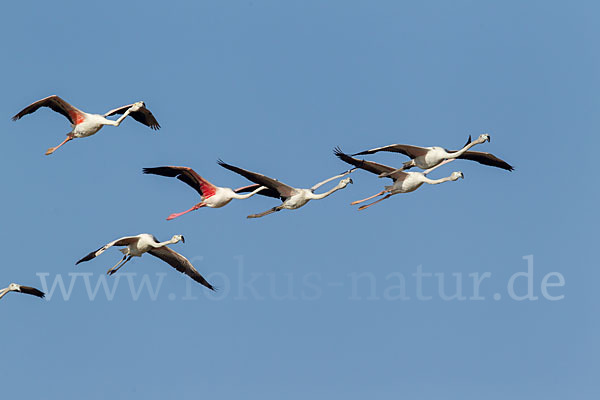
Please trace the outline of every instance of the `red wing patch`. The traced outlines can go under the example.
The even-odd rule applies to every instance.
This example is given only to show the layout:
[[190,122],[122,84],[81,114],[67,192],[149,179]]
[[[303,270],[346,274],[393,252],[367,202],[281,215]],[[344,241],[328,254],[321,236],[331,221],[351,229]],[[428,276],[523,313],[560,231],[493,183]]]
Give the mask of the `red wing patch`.
[[216,188],[212,185],[203,181],[204,180],[200,180],[199,182],[202,193],[204,198],[208,198],[214,196],[216,192]]
[[85,119],[84,115],[75,111],[69,111],[69,115],[74,122],[75,125],[82,123]]

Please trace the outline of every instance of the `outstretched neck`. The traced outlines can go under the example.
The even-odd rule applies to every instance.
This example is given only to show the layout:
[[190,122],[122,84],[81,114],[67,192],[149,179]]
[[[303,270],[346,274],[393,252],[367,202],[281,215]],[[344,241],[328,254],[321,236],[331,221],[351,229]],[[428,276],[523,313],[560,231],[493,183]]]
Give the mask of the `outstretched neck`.
[[130,110],[128,109],[125,113],[121,115],[118,119],[114,121],[102,116],[102,117],[104,120],[104,125],[108,125],[118,127],[123,120],[130,114]]
[[234,192],[231,198],[238,199],[246,199],[251,197],[261,191],[267,189],[267,187],[263,186],[261,186],[253,191],[243,195]]
[[345,187],[340,184],[339,184],[334,187],[328,191],[320,194],[315,194],[311,192],[310,191],[308,197],[312,200],[317,200],[322,199]]
[[166,246],[172,244],[178,243],[180,239],[172,238],[170,240],[163,242],[155,243],[153,247],[158,248]]
[[452,153],[448,153],[448,158],[458,158],[472,147],[483,142],[476,140],[472,142],[463,147],[462,149]]
[[433,184],[439,184],[453,180],[452,179],[452,177],[450,176],[438,179],[430,179],[428,178],[424,175],[422,175],[422,180],[424,183]]

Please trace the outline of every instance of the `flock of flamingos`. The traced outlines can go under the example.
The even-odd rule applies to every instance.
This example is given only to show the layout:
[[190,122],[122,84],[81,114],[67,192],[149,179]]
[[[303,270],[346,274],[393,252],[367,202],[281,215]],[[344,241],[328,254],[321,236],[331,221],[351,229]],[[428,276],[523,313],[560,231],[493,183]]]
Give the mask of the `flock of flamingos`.
[[[464,147],[458,150],[447,150],[441,147],[424,147],[396,144],[375,148],[350,155],[346,154],[338,147],[334,151],[336,156],[353,167],[345,172],[322,181],[307,189],[294,187],[259,173],[246,170],[218,160],[219,165],[248,179],[253,184],[235,189],[213,185],[189,167],[175,166],[165,166],[143,169],[143,173],[177,178],[198,192],[201,201],[188,210],[170,215],[167,221],[203,207],[218,208],[225,206],[233,199],[248,199],[256,194],[281,199],[281,204],[263,212],[251,215],[247,218],[258,218],[285,209],[292,210],[302,207],[311,200],[322,199],[354,182],[348,176],[358,168],[392,180],[392,184],[372,196],[350,203],[354,205],[379,197],[375,202],[360,206],[357,210],[363,210],[396,194],[412,192],[425,183],[433,185],[465,178],[460,170],[440,179],[430,179],[427,175],[434,170],[457,159],[471,160],[486,165],[512,171],[513,167],[506,162],[487,152],[470,151],[472,147],[490,140],[489,134],[483,134],[473,141],[470,136]],[[129,116],[156,131],[160,126],[153,114],[146,107],[143,101],[113,109],[102,115],[87,113],[76,108],[57,96],[53,95],[37,101],[26,107],[13,117],[15,121],[36,111],[41,107],[47,107],[67,118],[73,128],[61,143],[48,149],[45,154],[49,155],[71,140],[95,135],[103,126],[118,126]],[[145,253],[155,256],[209,289],[216,290],[185,257],[171,249],[168,245],[186,241],[182,235],[174,235],[170,240],[162,242],[149,233],[119,238],[84,256],[76,264],[91,260],[113,246],[124,246],[121,250],[123,256],[116,265],[108,270],[107,274],[112,275],[133,257],[140,257]],[[370,155],[381,151],[400,153],[411,158],[400,169],[370,161],[353,158],[358,155]],[[19,292],[43,298],[46,294],[35,288],[12,283],[6,288],[0,290],[0,299],[9,292]],[[319,194],[314,192],[324,184],[342,178],[332,189]],[[420,168],[423,172],[407,171],[414,167]],[[121,115],[115,121],[107,118],[115,115]]]

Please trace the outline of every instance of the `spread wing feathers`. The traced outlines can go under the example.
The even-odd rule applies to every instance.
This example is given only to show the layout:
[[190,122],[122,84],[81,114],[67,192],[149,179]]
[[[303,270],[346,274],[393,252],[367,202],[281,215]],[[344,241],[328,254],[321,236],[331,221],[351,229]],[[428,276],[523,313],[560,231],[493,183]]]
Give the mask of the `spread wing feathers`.
[[[160,129],[160,126],[156,119],[153,115],[151,111],[147,109],[144,104],[138,111],[132,112],[129,115],[139,122],[155,130]],[[105,117],[110,116],[117,114],[124,114],[128,109],[135,104],[130,104],[112,110],[108,112],[104,115]]]
[[383,173],[390,173],[396,171],[395,168],[373,162],[362,160],[357,159],[350,156],[342,152],[340,148],[336,147],[334,150],[334,154],[343,161],[356,167],[370,172],[379,175]]
[[16,121],[26,115],[33,113],[41,107],[48,107],[54,111],[63,115],[73,124],[75,124],[75,116],[78,114],[83,114],[82,112],[58,96],[56,95],[52,95],[31,104],[12,117],[12,121]]
[[18,290],[22,293],[33,295],[38,297],[43,298],[45,297],[45,293],[35,288],[21,285]]
[[82,262],[88,261],[100,255],[109,248],[113,246],[127,246],[131,244],[136,242],[140,238],[137,236],[131,236],[127,237],[123,237],[107,244],[97,250],[90,253],[78,261],[77,260],[76,265]]
[[[235,193],[244,193],[251,192],[257,189],[263,185],[257,184],[253,184],[247,186],[241,187],[234,190]],[[256,194],[260,195],[277,198],[280,198],[280,193],[275,190],[267,188],[260,191]]]
[[512,166],[503,160],[497,157],[490,153],[484,152],[471,151],[467,151],[457,158],[463,159],[472,160],[484,165],[492,166],[496,167],[510,171],[514,170],[513,166]]
[[280,197],[287,198],[292,196],[295,192],[294,188],[283,183],[277,180],[258,173],[253,172],[249,171],[227,164],[221,160],[217,160],[218,164],[225,168],[237,173],[245,177],[249,180],[253,182],[261,185],[273,190],[279,194],[276,196],[272,196],[268,194],[264,194],[262,190],[259,194],[261,194],[273,197]]
[[193,266],[188,259],[166,246],[164,246],[159,248],[151,249],[148,253],[164,261],[174,268],[178,271],[187,275],[197,282],[214,291],[215,289]]
[[372,149],[353,154],[351,156],[373,154],[381,151],[394,152],[400,153],[405,155],[411,158],[415,158],[419,156],[425,155],[429,150],[429,149],[421,147],[409,145],[399,144],[395,144]]
[[153,174],[168,177],[174,177],[187,184],[197,191],[202,196],[209,197],[215,194],[217,188],[208,181],[200,176],[192,169],[187,167],[173,166],[162,166],[164,167],[146,168],[143,169],[143,173],[148,174]]

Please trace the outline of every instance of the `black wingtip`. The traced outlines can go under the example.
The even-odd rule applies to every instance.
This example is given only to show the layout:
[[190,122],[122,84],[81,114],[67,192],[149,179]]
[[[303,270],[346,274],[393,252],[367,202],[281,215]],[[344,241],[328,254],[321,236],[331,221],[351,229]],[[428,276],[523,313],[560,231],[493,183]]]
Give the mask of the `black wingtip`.
[[82,262],[88,261],[96,257],[95,256],[96,251],[90,253],[81,259],[76,262],[75,265],[77,265]]
[[468,139],[464,146],[462,147],[465,147],[471,143],[472,142],[472,138],[470,134],[468,138]]

